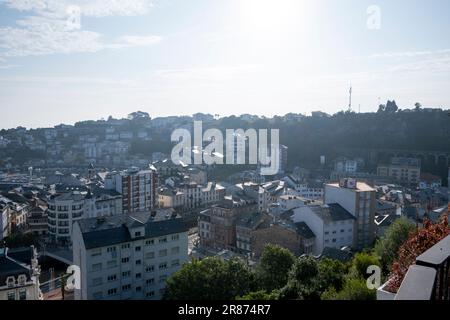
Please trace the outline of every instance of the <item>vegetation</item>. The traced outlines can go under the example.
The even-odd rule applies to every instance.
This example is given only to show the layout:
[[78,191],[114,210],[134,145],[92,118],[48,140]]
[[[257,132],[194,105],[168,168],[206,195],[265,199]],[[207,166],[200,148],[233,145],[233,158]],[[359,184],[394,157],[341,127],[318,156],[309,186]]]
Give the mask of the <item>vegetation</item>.
[[423,227],[410,235],[406,242],[399,249],[397,258],[392,265],[390,280],[386,288],[389,292],[397,292],[410,266],[415,263],[417,257],[450,234],[450,229],[448,221],[448,216],[446,214],[438,223],[434,224],[430,221],[426,220]]
[[399,248],[408,238],[411,233],[415,230],[415,226],[407,219],[402,217],[393,222],[386,232],[385,236],[377,241],[374,249],[380,260],[382,268],[383,274],[387,275],[394,261],[398,255]]
[[288,273],[295,261],[295,256],[288,250],[274,245],[268,244],[263,250],[257,270],[257,276],[258,282],[261,286],[263,288],[269,292],[273,290],[282,288],[286,283],[288,279]]

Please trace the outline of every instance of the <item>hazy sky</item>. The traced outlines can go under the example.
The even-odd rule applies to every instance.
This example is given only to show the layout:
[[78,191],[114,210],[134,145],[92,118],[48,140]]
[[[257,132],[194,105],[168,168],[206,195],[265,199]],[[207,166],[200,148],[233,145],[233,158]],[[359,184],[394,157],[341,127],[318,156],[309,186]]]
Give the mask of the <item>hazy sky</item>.
[[271,116],[290,112],[305,113],[317,110],[333,113],[347,108],[349,86],[353,86],[353,110],[375,111],[379,100],[395,99],[401,108],[411,108],[417,100],[427,107],[450,107],[450,1],[446,0],[304,0],[25,0],[0,0],[0,129],[18,126],[37,127],[112,116],[123,117],[135,110],[147,111],[152,116],[191,114],[198,112],[224,115],[248,113]]

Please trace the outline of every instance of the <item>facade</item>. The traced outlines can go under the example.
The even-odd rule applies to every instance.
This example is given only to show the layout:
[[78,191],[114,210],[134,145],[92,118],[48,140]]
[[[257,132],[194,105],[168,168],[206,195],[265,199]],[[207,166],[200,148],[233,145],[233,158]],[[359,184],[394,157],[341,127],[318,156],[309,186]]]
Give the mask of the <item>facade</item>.
[[283,179],[291,189],[295,190],[295,194],[301,197],[314,200],[319,200],[323,199],[324,189],[323,183],[316,181],[309,180],[298,178],[292,175],[285,176]]
[[37,253],[33,246],[29,248],[11,249],[5,248],[0,250],[0,300],[42,300],[43,297],[39,287],[39,278],[40,270],[37,258]]
[[253,232],[259,228],[263,227],[267,227],[270,223],[271,219],[269,215],[259,212],[252,212],[241,215],[237,220],[236,225],[236,248],[239,253],[248,255],[252,255],[252,240]]
[[211,248],[224,250],[227,249],[233,250],[236,246],[236,224],[237,220],[241,215],[253,213],[253,212],[257,211],[257,205],[255,201],[236,201],[232,198],[226,197],[222,202],[208,209],[201,212],[198,223],[200,242],[202,246]]
[[442,180],[440,177],[427,173],[422,173],[420,176],[419,189],[424,190],[428,189],[435,190],[441,187],[442,187]]
[[93,188],[93,191],[89,190],[85,197],[84,210],[83,218],[93,218],[101,216],[106,216],[117,215],[122,214],[122,195],[115,190],[111,190],[100,188]]
[[52,241],[64,245],[69,245],[71,242],[72,229],[74,222],[81,220],[83,218],[84,210],[84,201],[85,195],[77,191],[52,195],[48,201],[48,233]]
[[316,201],[295,209],[292,218],[295,224],[303,223],[307,226],[314,236],[314,246],[311,251],[315,255],[320,255],[325,247],[341,249],[343,247],[354,245],[354,235],[355,217],[337,203],[332,203],[324,205],[322,202]]
[[105,189],[114,190],[122,195],[122,209],[123,213],[129,213],[145,211],[149,211],[157,206],[157,193],[158,177],[156,171],[152,169],[148,170],[140,170],[136,168],[132,168],[125,171],[109,173],[105,179]]
[[199,208],[217,203],[223,199],[225,195],[225,188],[220,185],[213,182],[210,182],[205,185],[200,185],[195,182],[188,183],[182,183],[177,185],[160,188],[158,192],[159,206],[163,208],[173,208],[187,210]]
[[157,300],[163,297],[167,278],[181,268],[182,264],[188,261],[188,229],[180,218],[167,218],[165,210],[160,214],[152,215],[148,213],[137,213],[87,219],[77,222],[74,227],[73,246],[74,264],[79,265],[81,273],[81,290],[75,290],[75,300],[114,300],[141,299]]
[[389,164],[385,165],[379,165],[377,169],[377,175],[383,177],[390,177],[394,179],[399,182],[411,184],[418,184],[420,181],[421,170],[421,166],[420,159],[410,158],[392,158]]
[[356,218],[355,237],[354,247],[358,248],[364,248],[373,244],[375,233],[375,226],[374,221],[376,209],[376,190],[365,183],[358,182],[354,179],[347,178],[349,179],[343,179],[338,183],[325,184],[325,189],[324,200],[325,204],[337,203]]

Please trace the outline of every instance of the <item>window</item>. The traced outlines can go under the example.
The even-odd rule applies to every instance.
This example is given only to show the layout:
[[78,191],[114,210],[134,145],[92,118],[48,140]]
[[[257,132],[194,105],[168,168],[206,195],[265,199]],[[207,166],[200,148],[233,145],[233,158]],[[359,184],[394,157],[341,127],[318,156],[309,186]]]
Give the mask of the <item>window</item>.
[[179,234],[174,234],[176,235],[172,235],[172,240],[174,241],[179,240]]
[[166,243],[167,242],[167,238],[165,237],[159,239],[159,243]]
[[149,252],[145,254],[145,258],[148,259],[153,259],[155,255],[154,252]]
[[137,287],[136,288],[136,292],[141,292],[142,288],[139,286]]
[[343,233],[346,231],[343,229],[341,229],[340,232]]
[[336,241],[335,237],[333,240],[332,238],[332,242],[335,243]]
[[165,261],[163,264],[162,262],[159,266],[160,271],[162,269],[166,269],[167,268],[167,264]]
[[107,281],[109,282],[117,280],[117,278],[116,274],[112,274],[114,275],[110,275],[107,277]]
[[125,285],[122,286],[122,291],[127,291],[131,290],[131,285],[129,284]]
[[154,245],[154,239],[149,239],[151,240],[146,240],[145,243],[145,245]]
[[141,273],[136,273],[135,277],[136,279],[140,279],[142,277]]
[[178,247],[173,247],[171,250],[171,254],[178,254],[180,250],[180,248]]
[[150,265],[152,266],[147,266],[145,269],[145,270],[147,273],[155,271],[154,270],[154,265]]
[[121,262],[122,260],[122,263],[128,263],[129,261],[129,257],[124,257],[126,258],[122,258]]
[[93,281],[93,286],[97,286],[102,284],[102,277],[97,277],[99,278],[94,278]]
[[173,259],[171,263],[172,267],[177,266],[181,265],[180,264],[180,263],[179,259],[175,259],[174,261]]
[[16,299],[15,292],[13,291],[9,292],[7,294],[7,299],[10,300],[14,300]]
[[167,249],[164,249],[159,251],[159,256],[162,257],[167,256]]
[[108,247],[107,250],[108,253],[115,252],[116,251],[116,247]]
[[135,264],[137,265],[141,265],[141,260],[136,260]]
[[93,264],[92,266],[92,270],[95,271],[100,271],[102,268],[102,263],[96,263],[98,264]]
[[148,297],[149,298],[154,296],[154,291],[151,291],[146,293],[146,297]]
[[117,294],[117,288],[111,288],[113,289],[109,289],[107,293],[108,293],[108,296],[111,296]]
[[141,232],[139,231],[138,231],[134,233],[135,237],[140,237],[141,236]]
[[154,278],[149,278],[151,279],[147,279],[146,282],[147,285],[150,285],[154,283]]
[[161,275],[159,278],[159,282],[165,282],[167,278],[167,275]]
[[122,277],[125,278],[132,276],[131,275],[131,271],[125,271],[123,272],[122,273]]
[[141,251],[141,247],[140,246],[136,246],[138,247],[135,247],[135,252],[140,252]]
[[97,250],[93,250],[91,254],[92,257],[96,256],[100,256],[102,253],[101,249],[95,249]]
[[112,260],[107,262],[107,267],[109,268],[113,268],[117,266],[117,264],[116,260]]
[[124,249],[129,249],[130,248],[130,244],[128,243],[126,244],[122,244],[121,248]]
[[26,289],[21,289],[19,292],[19,300],[26,300],[26,295],[27,297],[26,293]]

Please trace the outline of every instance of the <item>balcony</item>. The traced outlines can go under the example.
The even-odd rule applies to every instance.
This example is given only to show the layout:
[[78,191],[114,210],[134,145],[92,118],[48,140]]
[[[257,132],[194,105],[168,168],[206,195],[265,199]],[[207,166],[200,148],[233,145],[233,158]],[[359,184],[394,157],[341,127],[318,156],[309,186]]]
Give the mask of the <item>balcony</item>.
[[416,264],[410,267],[395,297],[395,300],[450,300],[450,236],[448,236],[416,258]]

